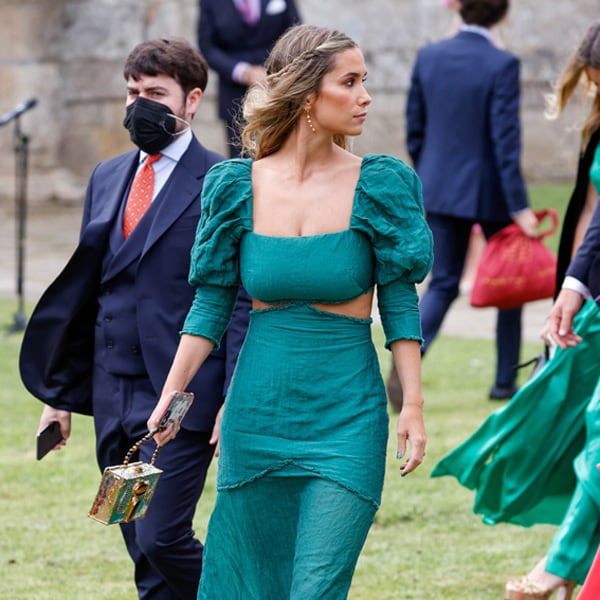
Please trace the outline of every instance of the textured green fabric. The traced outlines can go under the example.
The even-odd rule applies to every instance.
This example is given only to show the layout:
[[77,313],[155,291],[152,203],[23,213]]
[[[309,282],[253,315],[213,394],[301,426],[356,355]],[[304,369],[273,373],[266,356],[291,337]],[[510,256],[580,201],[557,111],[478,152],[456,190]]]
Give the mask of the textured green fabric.
[[[388,426],[385,392],[370,329],[370,320],[353,319],[317,310],[310,305],[293,303],[282,307],[252,312],[250,325],[226,399],[220,433],[220,452],[217,476],[218,499],[209,528],[203,565],[209,579],[201,584],[200,598],[291,598],[298,600],[340,599],[346,597],[355,563],[380,500],[384,477]],[[360,508],[358,524],[348,520],[343,535],[331,537],[332,531],[340,526],[326,509],[332,498],[328,492],[321,497],[321,504],[299,505],[300,514],[294,515],[294,504],[286,504],[284,491],[299,477],[323,479],[344,492],[346,511]],[[256,571],[256,566],[272,555],[274,541],[284,536],[278,543],[286,548],[286,561],[271,561],[271,570]],[[298,585],[298,574],[310,567],[314,572],[310,587],[302,587],[303,595],[292,595],[293,580]],[[285,533],[276,514],[289,510],[290,526],[298,519],[293,535]],[[245,512],[257,502],[273,510],[271,519]],[[328,547],[309,563],[305,554],[310,548],[323,546]],[[319,518],[320,527],[304,528],[311,514]],[[233,570],[237,575],[235,580],[241,588],[233,587],[233,580],[221,576]],[[266,489],[264,481],[273,478],[282,480]],[[263,593],[254,595],[244,586],[246,582]],[[281,593],[281,581],[290,583],[286,593]],[[220,539],[212,554],[210,539]],[[231,500],[220,499],[222,494]]]
[[[241,282],[252,297],[277,306],[251,312],[249,329],[227,394],[220,433],[220,452],[217,477],[218,498],[208,530],[199,598],[321,600],[346,598],[355,563],[382,496],[388,426],[385,390],[371,333],[371,319],[358,319],[315,308],[312,304],[333,304],[357,297],[378,285],[383,292],[380,305],[388,339],[421,339],[415,283],[425,277],[432,263],[431,235],[424,219],[419,182],[414,172],[397,158],[373,155],[363,158],[349,229],[315,236],[273,237],[252,233],[251,162],[240,158],[218,164],[207,174],[203,194],[203,211],[192,255],[190,282],[199,287],[183,331],[218,340],[230,315],[233,293]],[[302,479],[302,493],[290,503],[287,492],[299,486]],[[270,560],[275,547],[282,552],[281,560]],[[328,509],[335,499],[339,510]]]
[[290,304],[283,307],[252,312],[250,325],[227,396],[221,429],[221,447],[217,480],[218,489],[236,488],[267,473],[292,465],[335,481],[378,507],[382,490],[388,427],[385,394],[375,349],[371,339],[370,320],[353,319],[317,310],[307,304]]
[[[374,507],[336,484],[327,480],[299,475],[295,477],[263,477],[252,484],[252,494],[244,488],[219,492],[216,507],[210,520],[203,558],[202,578],[198,596],[200,600],[335,600],[346,598],[355,566],[375,513]],[[256,552],[256,547],[268,548],[268,552]],[[234,545],[228,542],[233,539],[238,542]]]
[[[433,258],[431,233],[424,219],[420,183],[414,171],[399,159],[385,155],[368,155],[363,158],[359,180],[356,187],[349,229],[338,233],[315,236],[281,238],[252,235],[252,206],[251,163],[250,159],[233,159],[213,166],[206,177],[203,189],[202,213],[192,254],[189,282],[197,287],[196,298],[182,331],[219,341],[224,332],[233,302],[235,289],[248,278],[249,286],[266,278],[274,279],[272,273],[288,273],[288,277],[279,281],[279,291],[271,285],[268,289],[281,301],[294,301],[298,298],[290,294],[291,268],[305,279],[304,295],[312,283],[313,292],[302,299],[317,302],[333,302],[331,295],[332,286],[338,286],[337,303],[356,297],[378,284],[383,289],[390,285],[393,292],[381,295],[389,301],[379,304],[388,344],[397,338],[420,339],[421,333],[414,283],[422,281],[430,269]],[[241,256],[239,247],[247,234],[263,241],[262,249],[265,253],[258,260]],[[365,245],[360,237],[369,240],[372,274],[366,270],[363,253]],[[340,274],[336,266],[340,256],[355,267]],[[214,316],[214,303],[223,305],[224,318]],[[222,301],[215,297],[215,286],[222,288]],[[331,251],[333,242],[340,242],[336,252]],[[263,298],[257,296],[260,300],[274,302],[276,297]],[[250,251],[256,242],[247,241]],[[240,267],[241,257],[244,263],[244,272]],[[326,281],[329,286],[319,288]],[[389,311],[395,312],[387,319]],[[348,296],[350,289],[355,296]]]
[[596,148],[593,161],[590,170],[590,180],[596,189],[599,195],[600,193],[600,143]]
[[560,525],[549,553],[549,569],[553,568],[558,576],[582,581],[597,549],[600,505],[600,472],[595,468],[600,461],[600,361],[600,310],[594,301],[588,301],[576,318],[575,329],[584,339],[578,346],[564,350],[558,349],[552,358],[536,376],[525,384],[507,405],[491,414],[474,434],[439,461],[432,471],[432,477],[451,475],[467,488],[476,490],[474,513],[483,515],[484,522],[490,525],[505,522],[526,526],[541,523]]

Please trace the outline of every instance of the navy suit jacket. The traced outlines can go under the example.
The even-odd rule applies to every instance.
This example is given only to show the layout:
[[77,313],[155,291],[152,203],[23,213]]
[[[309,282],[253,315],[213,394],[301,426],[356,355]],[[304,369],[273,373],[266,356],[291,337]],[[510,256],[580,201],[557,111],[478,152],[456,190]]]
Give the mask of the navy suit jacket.
[[419,52],[412,74],[406,110],[407,148],[422,182],[424,203],[427,212],[480,221],[509,222],[511,214],[528,207],[527,195],[520,167],[521,145],[519,106],[520,99],[519,60],[511,54],[496,47],[480,34],[462,31],[452,38],[428,45]]
[[[94,331],[98,309],[98,295],[101,289],[102,263],[109,237],[139,160],[139,152],[133,151],[98,164],[90,179],[86,195],[79,244],[64,269],[41,297],[26,328],[20,354],[20,373],[25,386],[35,397],[56,408],[92,415],[91,377],[94,355]],[[111,265],[111,271],[125,268],[133,260],[138,260],[134,289],[137,315],[137,333],[145,366],[158,398],[179,342],[179,332],[196,291],[187,283],[190,255],[201,210],[200,196],[205,174],[212,165],[223,159],[220,155],[205,149],[194,137],[167,182],[168,194],[156,208],[143,248],[124,250]],[[250,300],[241,290],[240,300],[220,349],[211,354],[188,388],[197,395],[185,421],[185,428],[210,432],[245,334]]]
[[286,29],[300,21],[299,15],[294,0],[261,0],[261,14],[259,22],[254,26],[247,25],[232,0],[200,0],[200,12],[198,24],[198,45],[209,65],[218,75],[218,109],[220,118],[229,122],[238,110],[247,88],[233,81],[232,72],[236,63],[245,62],[255,65],[263,65],[274,43]]
[[597,302],[600,304],[600,201],[596,208],[581,245],[567,270],[567,276],[572,276],[586,285]]

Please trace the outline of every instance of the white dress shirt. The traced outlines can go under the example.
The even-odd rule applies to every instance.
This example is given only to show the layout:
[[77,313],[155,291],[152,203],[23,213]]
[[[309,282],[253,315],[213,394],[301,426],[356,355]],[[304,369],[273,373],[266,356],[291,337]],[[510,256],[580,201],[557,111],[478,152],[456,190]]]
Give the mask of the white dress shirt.
[[[153,165],[155,176],[153,196],[152,200],[154,200],[160,192],[192,140],[192,135],[191,128],[187,128],[184,132],[175,138],[173,142],[160,151],[162,155],[161,159],[155,162]],[[140,151],[138,170],[140,169],[145,161],[148,155],[145,151]]]

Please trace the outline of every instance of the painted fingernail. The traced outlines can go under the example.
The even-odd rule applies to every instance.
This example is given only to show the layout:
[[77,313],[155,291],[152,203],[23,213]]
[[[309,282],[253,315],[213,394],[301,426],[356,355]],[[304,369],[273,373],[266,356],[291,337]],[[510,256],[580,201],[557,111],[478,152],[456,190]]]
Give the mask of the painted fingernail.
[[403,453],[401,452],[397,452],[396,457],[397,459],[401,459],[403,457]]

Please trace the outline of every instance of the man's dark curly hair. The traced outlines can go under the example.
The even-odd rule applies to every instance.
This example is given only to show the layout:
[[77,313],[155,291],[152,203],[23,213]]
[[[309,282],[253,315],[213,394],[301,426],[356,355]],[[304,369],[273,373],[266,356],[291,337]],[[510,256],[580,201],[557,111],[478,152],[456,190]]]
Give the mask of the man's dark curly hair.
[[467,24],[477,25],[489,28],[500,22],[505,16],[509,8],[509,0],[461,0],[460,14],[463,21]]
[[140,43],[132,50],[126,60],[124,68],[124,75],[126,82],[130,77],[137,82],[142,75],[154,76],[164,74],[174,79],[181,87],[186,95],[195,88],[199,88],[204,92],[208,79],[208,66],[204,58],[197,49],[185,40],[175,39],[157,39]]

